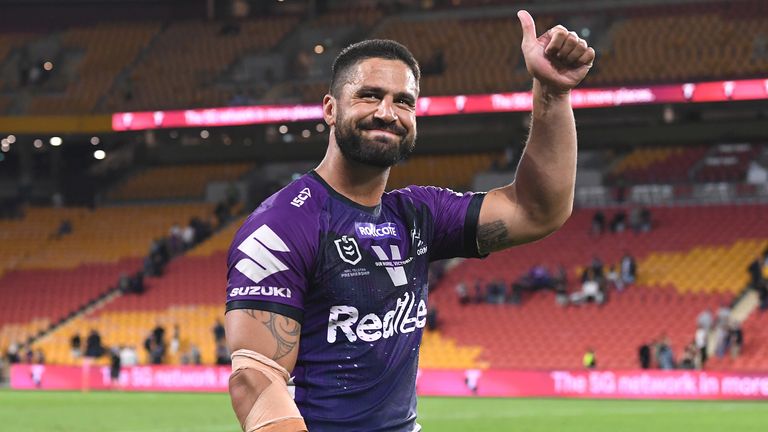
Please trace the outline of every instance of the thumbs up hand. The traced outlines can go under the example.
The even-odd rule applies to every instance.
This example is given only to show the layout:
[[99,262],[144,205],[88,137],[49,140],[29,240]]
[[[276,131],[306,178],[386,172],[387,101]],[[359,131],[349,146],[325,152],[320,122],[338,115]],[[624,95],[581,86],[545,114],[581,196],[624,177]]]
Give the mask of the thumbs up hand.
[[517,14],[522,27],[523,37],[521,46],[528,72],[551,92],[566,93],[582,81],[592,66],[595,56],[595,51],[573,31],[569,32],[566,28],[560,25],[554,27],[537,38],[535,24],[532,17],[527,11],[521,10]]

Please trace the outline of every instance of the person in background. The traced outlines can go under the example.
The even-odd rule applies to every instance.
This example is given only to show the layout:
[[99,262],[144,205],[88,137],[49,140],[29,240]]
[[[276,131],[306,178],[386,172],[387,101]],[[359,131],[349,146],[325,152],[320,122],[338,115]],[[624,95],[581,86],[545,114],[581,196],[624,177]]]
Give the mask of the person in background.
[[597,365],[596,354],[594,348],[588,347],[582,359],[582,363],[585,368],[590,369],[595,369]]
[[635,283],[637,274],[637,265],[635,260],[633,256],[629,254],[626,250],[621,260],[620,267],[621,277],[623,281],[624,285],[630,285]]
[[70,340],[71,354],[72,358],[76,360],[80,358],[82,354],[82,343],[81,338],[79,333],[75,333]]
[[110,373],[111,385],[113,389],[119,387],[119,383],[121,368],[121,358],[120,354],[121,350],[119,347],[113,347],[110,351]]
[[649,369],[651,364],[651,348],[648,343],[643,343],[638,349],[638,356],[641,369]]

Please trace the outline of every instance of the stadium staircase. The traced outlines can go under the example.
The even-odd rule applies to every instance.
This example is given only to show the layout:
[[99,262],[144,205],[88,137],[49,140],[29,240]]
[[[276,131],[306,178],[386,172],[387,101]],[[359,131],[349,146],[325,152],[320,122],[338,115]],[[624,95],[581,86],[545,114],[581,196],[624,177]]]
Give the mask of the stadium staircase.
[[[35,338],[48,331],[54,326],[103,299],[113,290],[119,276],[133,273],[140,269],[150,244],[155,239],[166,235],[172,224],[186,222],[193,216],[204,217],[212,213],[212,205],[195,203],[146,206],[105,207],[92,210],[76,208],[53,209],[49,208],[29,208],[25,218],[17,221],[0,221],[0,237],[3,241],[0,249],[3,265],[0,269],[0,295],[4,299],[0,306],[0,348],[5,349],[12,341],[21,343]],[[72,233],[61,237],[55,234],[63,219],[71,220]]]

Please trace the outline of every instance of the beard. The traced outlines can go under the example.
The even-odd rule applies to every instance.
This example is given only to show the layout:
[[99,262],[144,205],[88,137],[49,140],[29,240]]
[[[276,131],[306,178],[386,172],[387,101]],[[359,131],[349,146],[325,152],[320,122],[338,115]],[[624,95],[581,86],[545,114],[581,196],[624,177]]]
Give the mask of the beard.
[[[338,120],[334,133],[336,142],[345,158],[366,165],[382,168],[388,168],[408,158],[414,152],[416,134],[409,135],[406,129],[394,123],[388,124],[375,117],[370,120],[362,120],[356,124],[350,119],[345,119],[340,110]],[[397,135],[400,139],[396,139],[386,136],[377,136],[373,138],[367,138],[362,135],[364,130],[383,130]]]

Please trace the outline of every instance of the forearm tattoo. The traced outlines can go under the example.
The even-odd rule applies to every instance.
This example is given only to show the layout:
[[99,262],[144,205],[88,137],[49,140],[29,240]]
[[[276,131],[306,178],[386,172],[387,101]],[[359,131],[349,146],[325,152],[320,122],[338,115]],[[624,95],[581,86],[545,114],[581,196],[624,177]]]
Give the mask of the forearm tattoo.
[[271,356],[272,360],[277,360],[282,358],[289,354],[298,344],[300,332],[300,325],[295,321],[281,315],[270,312],[254,310],[242,310],[252,318],[260,321],[269,331],[274,338],[276,345],[275,353]]
[[481,254],[492,252],[510,246],[513,241],[509,238],[509,234],[506,225],[500,220],[499,220],[478,226],[477,236],[478,250]]

